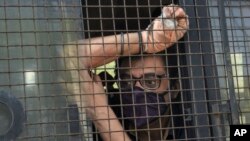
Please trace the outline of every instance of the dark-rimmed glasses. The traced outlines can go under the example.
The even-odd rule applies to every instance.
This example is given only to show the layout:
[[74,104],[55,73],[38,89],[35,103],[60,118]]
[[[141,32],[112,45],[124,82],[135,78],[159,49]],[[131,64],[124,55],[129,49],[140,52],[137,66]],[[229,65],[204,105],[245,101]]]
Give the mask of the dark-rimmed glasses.
[[128,74],[120,74],[119,79],[120,83],[120,87],[122,90],[125,89],[132,89],[133,85],[134,87],[136,83],[138,80],[139,82],[144,89],[151,90],[155,90],[159,88],[160,87],[162,78],[166,78],[169,76],[166,74],[160,74],[160,75],[153,73],[146,73],[139,77],[138,78]]

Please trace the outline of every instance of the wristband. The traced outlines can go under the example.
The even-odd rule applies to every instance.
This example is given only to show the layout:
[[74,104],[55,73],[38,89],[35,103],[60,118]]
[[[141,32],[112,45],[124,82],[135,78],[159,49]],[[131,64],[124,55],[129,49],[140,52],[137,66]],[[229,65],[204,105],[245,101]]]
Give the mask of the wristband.
[[145,52],[145,48],[143,44],[142,37],[142,35],[140,31],[138,31],[138,33],[139,41],[138,39],[139,49],[141,54]]
[[120,43],[121,45],[120,55],[123,55],[124,53],[124,35],[122,31],[120,35],[121,41]]

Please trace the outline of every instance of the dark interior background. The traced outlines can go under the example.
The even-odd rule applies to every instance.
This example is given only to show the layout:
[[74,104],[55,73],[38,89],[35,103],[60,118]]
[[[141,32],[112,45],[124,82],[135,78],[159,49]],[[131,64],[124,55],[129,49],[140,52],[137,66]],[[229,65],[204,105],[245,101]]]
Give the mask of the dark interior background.
[[106,35],[111,35],[122,32],[132,32],[145,29],[154,18],[155,17],[159,16],[161,12],[161,8],[166,5],[177,2],[174,0],[82,0],[83,6],[84,28],[86,38],[99,36]]

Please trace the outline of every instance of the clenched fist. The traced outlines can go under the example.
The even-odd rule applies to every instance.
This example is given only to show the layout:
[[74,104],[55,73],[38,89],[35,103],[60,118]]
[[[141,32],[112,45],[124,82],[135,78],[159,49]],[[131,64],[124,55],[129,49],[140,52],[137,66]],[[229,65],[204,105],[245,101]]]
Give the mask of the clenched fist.
[[159,52],[171,46],[175,43],[181,38],[183,37],[189,27],[189,22],[187,14],[186,14],[182,8],[176,5],[172,4],[167,6],[162,9],[162,14],[158,17],[150,24],[146,30],[142,32],[142,36],[144,45],[144,52],[150,53],[154,53]]

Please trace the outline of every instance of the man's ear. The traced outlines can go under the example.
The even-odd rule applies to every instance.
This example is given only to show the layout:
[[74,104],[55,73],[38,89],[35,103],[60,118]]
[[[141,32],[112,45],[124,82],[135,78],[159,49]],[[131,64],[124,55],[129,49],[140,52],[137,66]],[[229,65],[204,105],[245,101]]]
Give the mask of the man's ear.
[[172,87],[171,90],[172,90],[171,94],[171,98],[174,99],[176,99],[177,95],[178,96],[180,88],[180,85],[178,81],[175,81],[175,83]]

